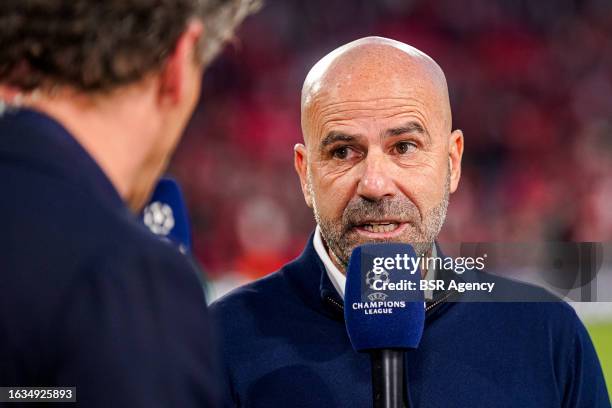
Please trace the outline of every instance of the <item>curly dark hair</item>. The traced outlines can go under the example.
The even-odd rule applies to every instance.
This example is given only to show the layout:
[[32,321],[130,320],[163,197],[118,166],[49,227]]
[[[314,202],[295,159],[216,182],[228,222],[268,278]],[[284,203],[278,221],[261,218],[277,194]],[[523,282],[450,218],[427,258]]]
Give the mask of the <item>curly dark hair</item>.
[[0,0],[0,82],[27,91],[55,85],[66,85],[86,92],[107,91],[139,79],[149,72],[159,69],[191,19],[203,20],[206,30],[198,49],[198,56],[204,64],[211,60],[244,17],[256,8],[254,0]]

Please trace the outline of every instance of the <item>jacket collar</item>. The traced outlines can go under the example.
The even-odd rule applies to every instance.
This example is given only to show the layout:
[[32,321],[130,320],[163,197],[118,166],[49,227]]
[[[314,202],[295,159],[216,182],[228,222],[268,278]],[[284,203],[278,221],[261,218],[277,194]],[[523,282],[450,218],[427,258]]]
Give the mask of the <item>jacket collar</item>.
[[[314,247],[313,241],[314,235],[313,231],[302,254],[294,261],[284,267],[283,272],[295,289],[301,299],[312,308],[336,320],[344,320],[344,301],[339,295],[328,276],[324,266]],[[445,300],[456,300],[459,294],[446,291],[435,291],[432,301],[426,303],[427,315],[428,319],[446,309],[452,303]],[[442,270],[437,272],[437,278],[447,281],[451,279],[462,280],[461,276],[451,271]],[[436,242],[437,255],[444,258],[440,245]]]
[[46,174],[64,179],[76,186],[81,190],[94,194],[99,201],[107,203],[114,207],[122,207],[127,208],[116,190],[106,175],[94,160],[67,130],[59,123],[43,113],[27,109],[10,109],[0,116],[0,158],[6,161],[10,161],[38,169]]

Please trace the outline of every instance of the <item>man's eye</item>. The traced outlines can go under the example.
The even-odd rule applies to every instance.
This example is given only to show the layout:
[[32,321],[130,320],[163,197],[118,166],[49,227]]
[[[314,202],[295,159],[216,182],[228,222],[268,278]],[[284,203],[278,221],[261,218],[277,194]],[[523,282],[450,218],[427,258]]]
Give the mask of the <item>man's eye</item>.
[[395,145],[395,149],[398,154],[404,154],[409,153],[415,150],[416,150],[417,147],[415,143],[405,141],[407,142],[400,142]]
[[336,149],[332,152],[332,156],[335,158],[344,160],[348,158],[351,152],[351,150],[348,146],[344,146]]

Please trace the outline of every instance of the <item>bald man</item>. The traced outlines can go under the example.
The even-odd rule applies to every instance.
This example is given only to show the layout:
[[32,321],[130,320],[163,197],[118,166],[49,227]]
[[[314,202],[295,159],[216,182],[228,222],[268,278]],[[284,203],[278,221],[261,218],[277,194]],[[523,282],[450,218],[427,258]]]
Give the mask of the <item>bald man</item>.
[[[269,407],[372,407],[370,359],[367,355],[353,352],[343,321],[345,270],[352,250],[359,245],[374,242],[402,242],[412,244],[419,253],[436,254],[435,240],[444,222],[450,194],[456,190],[460,179],[463,138],[461,130],[452,130],[451,112],[444,72],[429,56],[410,46],[390,39],[367,37],[342,46],[321,59],[308,74],[302,90],[302,126],[304,143],[295,146],[294,159],[306,203],[313,211],[317,226],[302,255],[276,272],[229,294],[212,305],[212,312],[222,329],[222,345],[226,367],[226,396],[230,406]],[[571,308],[563,303],[490,303],[444,302],[454,294],[444,290],[427,294],[425,331],[418,349],[407,353],[408,398],[412,407],[610,407],[601,369],[587,332]],[[423,271],[428,278],[446,279],[445,271]]]

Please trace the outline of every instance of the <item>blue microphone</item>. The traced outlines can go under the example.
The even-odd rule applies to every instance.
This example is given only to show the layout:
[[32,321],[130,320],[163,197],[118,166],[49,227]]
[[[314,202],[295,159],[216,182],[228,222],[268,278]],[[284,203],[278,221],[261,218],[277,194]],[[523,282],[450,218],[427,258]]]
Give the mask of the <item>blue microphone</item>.
[[191,253],[192,244],[190,227],[188,215],[181,190],[178,184],[174,179],[168,178],[162,178],[158,183],[149,202],[142,211],[142,222],[155,234],[174,243],[182,253],[187,254]]
[[405,391],[404,356],[406,350],[418,348],[423,331],[425,318],[424,295],[420,288],[421,272],[419,263],[420,259],[410,245],[399,243],[365,244],[353,250],[347,270],[344,310],[347,332],[354,349],[359,352],[367,352],[371,355],[372,363],[373,398],[375,408],[404,408],[408,406],[409,399]]

